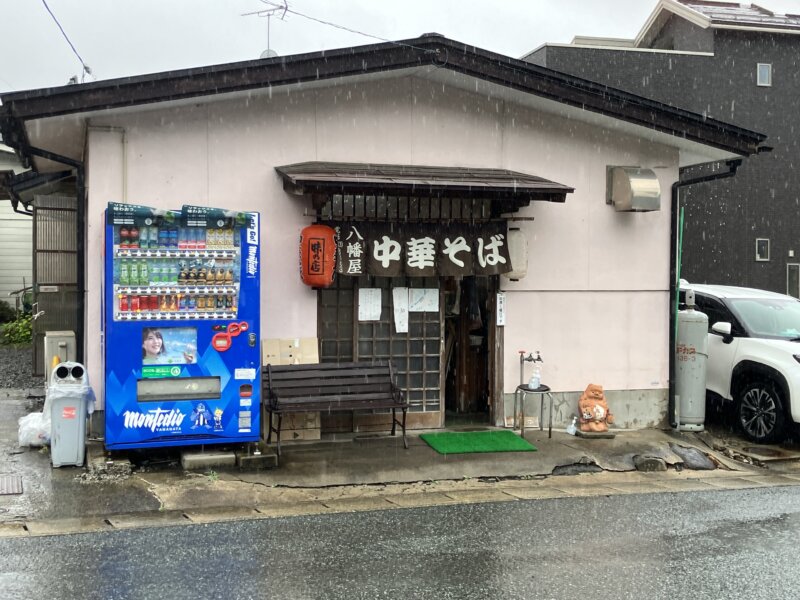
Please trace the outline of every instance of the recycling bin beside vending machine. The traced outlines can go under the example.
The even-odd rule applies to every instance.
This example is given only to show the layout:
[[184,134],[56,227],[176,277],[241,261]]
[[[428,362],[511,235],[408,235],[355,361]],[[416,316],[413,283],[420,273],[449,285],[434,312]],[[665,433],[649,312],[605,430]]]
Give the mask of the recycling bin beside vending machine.
[[85,455],[86,425],[88,414],[88,402],[91,395],[85,368],[77,362],[65,362],[58,365],[53,369],[47,393],[50,404],[51,426],[51,461],[53,467],[71,466],[83,466]]

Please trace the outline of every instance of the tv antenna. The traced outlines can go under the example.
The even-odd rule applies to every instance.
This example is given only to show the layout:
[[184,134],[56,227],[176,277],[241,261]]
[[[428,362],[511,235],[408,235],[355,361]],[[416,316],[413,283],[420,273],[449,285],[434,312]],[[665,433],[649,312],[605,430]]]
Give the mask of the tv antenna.
[[265,9],[242,14],[241,16],[249,16],[254,15],[267,18],[267,49],[262,52],[260,56],[262,59],[275,57],[279,54],[271,48],[270,41],[270,30],[271,18],[277,14],[282,21],[288,10],[288,0],[277,1],[265,0],[258,0],[269,7]]

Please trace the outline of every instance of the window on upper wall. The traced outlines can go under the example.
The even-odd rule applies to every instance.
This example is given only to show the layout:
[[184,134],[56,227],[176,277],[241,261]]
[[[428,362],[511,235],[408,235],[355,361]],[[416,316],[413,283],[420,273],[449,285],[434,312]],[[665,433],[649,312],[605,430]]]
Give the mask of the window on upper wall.
[[755,261],[770,261],[770,249],[769,247],[770,243],[769,239],[763,238],[756,238],[756,254]]
[[796,263],[787,263],[787,273],[786,277],[787,281],[787,294],[796,298],[800,298],[800,264]]
[[772,86],[772,65],[768,63],[757,63],[757,86],[765,86],[767,87]]

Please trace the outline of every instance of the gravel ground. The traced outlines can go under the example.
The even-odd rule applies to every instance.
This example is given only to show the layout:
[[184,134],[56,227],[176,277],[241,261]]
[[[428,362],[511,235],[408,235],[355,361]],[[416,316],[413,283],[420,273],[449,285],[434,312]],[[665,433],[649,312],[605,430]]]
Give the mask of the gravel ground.
[[32,346],[0,346],[0,389],[27,389],[43,387],[45,380],[41,377],[34,377],[32,373]]

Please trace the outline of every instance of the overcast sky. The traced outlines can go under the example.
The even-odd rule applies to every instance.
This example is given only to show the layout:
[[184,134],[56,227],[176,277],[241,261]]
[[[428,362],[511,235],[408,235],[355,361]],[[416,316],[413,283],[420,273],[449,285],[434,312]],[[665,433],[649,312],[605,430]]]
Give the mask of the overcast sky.
[[[254,59],[267,48],[267,18],[240,15],[269,8],[259,0],[45,0],[76,49],[97,80]],[[546,42],[567,43],[576,35],[634,38],[658,0],[402,0],[288,0],[291,10],[391,41],[415,37],[427,32],[438,32],[450,38],[517,58]],[[82,66],[41,0],[0,0],[0,92],[64,85],[74,75],[81,77]],[[270,47],[283,55],[373,43],[377,40],[326,25],[289,13],[284,19],[270,18]],[[755,3],[780,12],[800,13],[800,0],[762,0]]]

